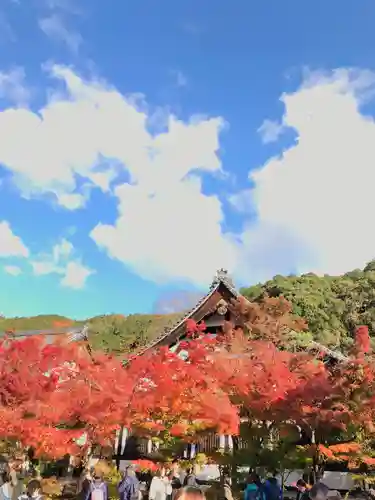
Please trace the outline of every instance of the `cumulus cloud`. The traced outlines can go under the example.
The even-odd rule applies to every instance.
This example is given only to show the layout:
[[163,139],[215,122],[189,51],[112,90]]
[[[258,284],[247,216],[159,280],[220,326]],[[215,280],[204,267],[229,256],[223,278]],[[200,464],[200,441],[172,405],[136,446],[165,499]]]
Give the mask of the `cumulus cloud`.
[[0,257],[4,258],[9,257],[29,257],[29,251],[19,236],[15,235],[12,230],[8,221],[0,221]]
[[[373,163],[375,156],[375,128],[373,119],[363,114],[363,105],[374,95],[375,77],[371,72],[340,70],[327,75],[317,73],[306,75],[302,85],[294,92],[280,96],[286,110],[269,140],[276,137],[281,129],[292,129],[297,136],[294,144],[249,174],[250,185],[228,200],[240,210],[244,229],[235,234],[224,232],[225,213],[219,196],[204,193],[200,172],[216,175],[223,172],[219,154],[221,133],[224,123],[223,117],[193,117],[183,122],[175,116],[163,112],[163,127],[154,126],[155,116],[139,96],[125,96],[104,82],[95,79],[87,81],[68,68],[54,65],[50,70],[51,77],[62,84],[56,92],[50,91],[46,105],[36,113],[29,109],[8,109],[0,113],[0,161],[13,175],[13,180],[25,196],[48,194],[71,211],[82,207],[94,187],[113,195],[117,202],[117,216],[113,222],[99,221],[89,235],[107,255],[122,262],[143,277],[157,281],[186,280],[206,285],[217,268],[226,267],[244,282],[259,281],[278,273],[314,271],[338,273],[363,265],[375,255],[375,242],[370,229],[372,219]],[[61,266],[51,255],[46,259],[37,259],[32,263],[37,274],[56,272],[62,276],[62,284],[66,285],[70,276],[82,276],[81,282],[90,276],[67,264],[76,261],[70,254]],[[117,174],[126,171],[129,181],[118,183]]]
[[64,273],[64,275],[61,281],[61,285],[67,287],[71,288],[78,289],[82,288],[85,284],[88,277],[94,273],[93,270],[83,265],[78,261],[72,261],[67,263]]
[[84,287],[88,277],[92,275],[95,271],[86,266],[84,266],[80,260],[74,257],[75,250],[71,242],[63,238],[60,242],[53,246],[52,250],[50,253],[39,255],[36,259],[31,261],[33,273],[38,276],[52,274],[56,274],[61,276],[60,284],[65,287],[76,289],[80,289]]
[[4,271],[8,274],[12,275],[13,276],[19,276],[22,272],[21,268],[19,266],[11,265],[5,265],[4,267]]
[[[284,272],[308,272],[339,274],[354,268],[361,267],[375,256],[375,238],[371,229],[374,211],[373,204],[373,188],[375,177],[375,124],[373,118],[362,113],[361,108],[374,95],[375,75],[369,71],[339,70],[329,75],[317,73],[310,74],[296,92],[281,96],[286,110],[282,120],[283,126],[293,128],[297,137],[294,145],[248,175],[254,186],[248,193],[257,216],[256,222],[249,225],[241,237],[243,247],[242,258],[254,262],[254,277],[261,279],[268,275]],[[250,276],[252,268],[251,264],[247,266]]]
[[[53,195],[59,204],[69,209],[74,210],[84,205],[92,187],[97,187],[106,191],[115,175],[115,171],[110,162],[120,154],[119,149],[125,149],[124,155],[131,155],[133,150],[137,151],[137,145],[133,147],[127,143],[123,148],[123,132],[130,134],[129,128],[140,118],[136,109],[124,102],[122,109],[116,112],[117,99],[121,106],[121,96],[113,92],[102,92],[94,86],[86,86],[83,81],[66,68],[52,67],[51,72],[53,77],[63,80],[67,87],[67,94],[65,98],[58,93],[51,92],[49,103],[37,113],[25,108],[16,109],[10,108],[0,112],[0,134],[2,138],[0,146],[0,162],[12,172],[14,181],[26,198],[48,194]],[[118,133],[113,133],[113,125],[118,114],[127,124],[127,129]],[[83,190],[77,191],[77,177],[87,179]],[[103,172],[101,166],[103,157],[108,158]],[[102,94],[106,102],[100,103]]]
[[[90,233],[95,242],[111,256],[127,264],[144,277],[159,280],[182,278],[205,283],[210,280],[215,268],[227,265],[233,268],[234,256],[232,243],[221,232],[223,217],[221,203],[217,197],[203,194],[199,170],[218,175],[222,170],[219,151],[219,134],[225,122],[221,117],[206,118],[193,116],[186,123],[171,115],[163,118],[164,129],[153,134],[149,130],[149,122],[154,116],[138,96],[124,96],[103,82],[95,81],[87,82],[66,67],[55,66],[50,68],[51,76],[64,84],[65,94],[54,92],[45,107],[35,113],[28,109],[6,110],[0,114],[0,133],[3,139],[0,145],[0,161],[13,175],[14,181],[25,196],[52,194],[58,203],[70,209],[76,209],[83,205],[93,186],[108,192],[119,170],[127,171],[131,182],[119,185],[112,191],[118,202],[118,220],[112,225],[100,223]],[[83,179],[86,191],[77,185],[77,178]],[[208,250],[215,246],[214,254]]]

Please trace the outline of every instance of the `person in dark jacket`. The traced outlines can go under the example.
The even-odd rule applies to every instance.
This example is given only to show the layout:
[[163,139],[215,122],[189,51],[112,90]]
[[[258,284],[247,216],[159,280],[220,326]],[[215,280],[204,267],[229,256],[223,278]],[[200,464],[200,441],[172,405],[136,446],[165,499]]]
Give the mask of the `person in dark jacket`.
[[263,486],[258,475],[255,473],[251,473],[248,478],[246,487],[244,493],[244,500],[266,500]]
[[326,500],[328,496],[330,490],[329,487],[320,481],[313,485],[309,492],[309,496],[310,500]]
[[283,494],[282,489],[279,484],[276,477],[276,473],[271,477],[267,478],[264,484],[264,491],[266,498],[266,500],[282,500],[283,498]]
[[296,484],[297,490],[298,490],[296,500],[309,500],[309,490],[308,485],[303,479],[299,479]]
[[172,481],[171,479],[173,492],[172,497],[176,496],[175,495],[175,492],[178,490],[182,487],[181,474],[179,465],[177,460],[172,461],[172,471],[171,469],[172,475]]

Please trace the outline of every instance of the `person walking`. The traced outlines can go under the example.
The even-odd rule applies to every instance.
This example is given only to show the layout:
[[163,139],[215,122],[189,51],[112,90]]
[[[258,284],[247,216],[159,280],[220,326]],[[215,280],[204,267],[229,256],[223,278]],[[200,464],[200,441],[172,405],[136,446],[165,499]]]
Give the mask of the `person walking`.
[[183,486],[197,487],[198,485],[196,480],[196,476],[195,476],[193,467],[189,467],[187,470],[187,474],[184,480]]
[[233,496],[231,488],[231,482],[229,476],[225,475],[221,477],[221,483],[220,494],[219,496],[221,500],[233,500]]
[[163,471],[159,470],[158,470],[153,478],[151,482],[149,493],[149,500],[166,500],[167,494],[166,483],[163,476],[164,476]]
[[23,491],[23,485],[21,471],[21,465],[20,461],[14,458],[9,462],[9,473],[13,490],[12,500],[17,500],[21,495]]
[[0,500],[12,500],[13,498],[14,489],[12,483],[10,474],[7,472],[3,472],[1,475],[2,484],[0,488]]
[[43,496],[42,495],[42,489],[40,481],[35,479],[33,479],[28,483],[27,487],[26,492],[21,495],[18,499],[19,500],[42,500]]
[[256,473],[251,473],[248,478],[247,485],[244,492],[244,500],[267,500],[264,493],[262,484],[259,477]]
[[77,493],[78,499],[83,500],[86,498],[92,481],[92,474],[89,468],[84,468],[77,482]]
[[320,481],[313,485],[309,492],[309,496],[310,500],[326,500],[328,496],[330,491],[329,487]]
[[172,500],[173,488],[172,481],[173,483],[173,473],[172,471],[168,471],[165,476],[164,478],[166,489],[166,500]]
[[305,480],[301,478],[297,481],[296,486],[298,491],[297,492],[296,500],[309,500],[309,487]]
[[94,471],[88,490],[86,493],[84,500],[108,500],[109,496],[108,495],[108,487],[105,481],[104,481],[102,473],[98,471]]
[[140,500],[141,497],[140,484],[132,467],[127,467],[124,472],[122,480],[118,483],[118,491],[120,500]]
[[264,485],[264,491],[266,499],[267,500],[283,500],[283,494],[282,489],[277,480],[276,474],[275,472],[272,476],[267,478]]

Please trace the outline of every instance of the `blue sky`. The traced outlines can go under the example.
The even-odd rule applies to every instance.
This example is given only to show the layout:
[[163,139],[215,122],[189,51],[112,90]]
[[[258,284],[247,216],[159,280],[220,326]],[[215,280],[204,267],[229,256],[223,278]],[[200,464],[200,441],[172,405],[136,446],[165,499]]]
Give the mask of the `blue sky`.
[[375,4],[369,0],[360,2],[236,1],[167,1],[3,0],[0,11],[0,274],[1,280],[0,311],[7,315],[57,313],[80,318],[103,313],[151,312],[164,301],[181,304],[184,293],[189,299],[205,291],[217,268],[226,267],[239,285],[250,284],[281,274],[313,272],[338,274],[363,265],[375,256],[375,238],[369,230],[373,220],[373,190],[375,155],[374,97],[375,83]]

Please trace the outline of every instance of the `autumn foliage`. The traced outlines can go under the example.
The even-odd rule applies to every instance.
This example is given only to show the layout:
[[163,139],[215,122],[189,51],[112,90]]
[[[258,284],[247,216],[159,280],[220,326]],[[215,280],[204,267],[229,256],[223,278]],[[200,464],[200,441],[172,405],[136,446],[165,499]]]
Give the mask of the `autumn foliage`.
[[[2,339],[0,343],[0,436],[15,438],[25,445],[33,445],[38,453],[58,457],[68,452],[77,452],[77,446],[74,441],[86,433],[88,443],[106,438],[118,425],[121,411],[113,404],[125,396],[122,381],[126,376],[119,361],[107,357],[97,356],[94,363],[82,345],[58,343],[53,345],[46,344],[42,338],[31,337],[22,340]],[[121,395],[117,388],[116,381],[120,381]]]
[[[356,343],[346,363],[327,366],[322,359],[302,350],[290,351],[289,344],[290,337],[307,326],[291,314],[291,303],[280,297],[265,299],[258,303],[251,303],[242,298],[230,306],[235,322],[226,324],[221,335],[206,335],[205,326],[189,320],[186,324],[186,337],[179,342],[174,352],[164,348],[125,360],[98,353],[89,353],[84,344],[68,344],[61,342],[49,346],[43,339],[34,337],[18,340],[7,338],[0,340],[0,437],[18,439],[24,446],[32,445],[39,455],[58,457],[67,453],[83,453],[92,443],[111,444],[117,429],[124,424],[139,435],[156,436],[161,440],[180,438],[186,441],[196,441],[202,433],[213,430],[225,434],[238,435],[243,427],[264,427],[273,439],[283,444],[292,427],[308,437],[310,449],[315,458],[346,460],[355,465],[359,460],[369,465],[374,463],[368,443],[375,430],[375,368],[366,327],[357,329]],[[340,434],[345,437],[345,443],[330,442],[330,436]]]

